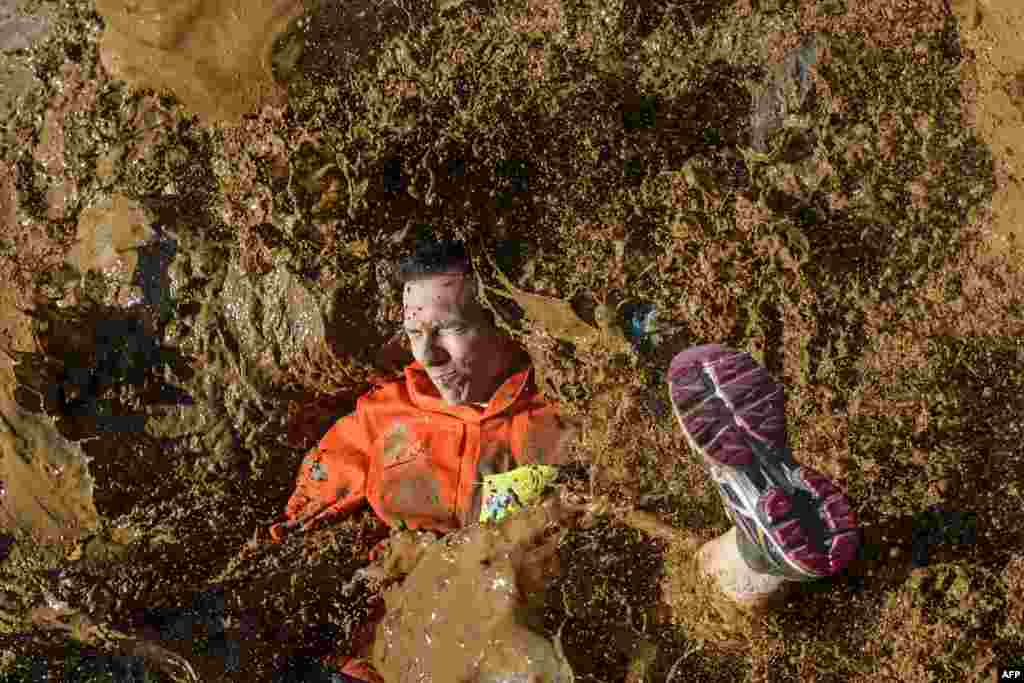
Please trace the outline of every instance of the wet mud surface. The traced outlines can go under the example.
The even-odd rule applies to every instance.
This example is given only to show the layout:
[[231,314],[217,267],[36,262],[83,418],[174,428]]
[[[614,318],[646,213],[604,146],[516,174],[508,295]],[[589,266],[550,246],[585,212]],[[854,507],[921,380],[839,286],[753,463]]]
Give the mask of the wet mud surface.
[[[1024,425],[1024,319],[1020,219],[1024,53],[1016,41],[1024,16],[1013,0],[885,0],[869,11],[851,2],[517,2],[376,3],[189,1],[66,3],[0,0],[0,497],[0,662],[17,681],[46,671],[61,680],[142,680],[318,680],[317,659],[364,650],[390,682],[419,671],[432,680],[500,680],[510,669],[577,681],[978,680],[1024,645],[1020,435]],[[590,512],[585,525],[546,508],[400,552],[372,564],[367,554],[389,532],[366,510],[337,525],[272,546],[263,532],[283,511],[302,457],[358,396],[412,360],[399,335],[401,295],[388,262],[429,233],[468,241],[487,305],[533,357],[541,390],[583,424],[572,493]],[[710,341],[747,349],[787,386],[787,413],[796,457],[846,488],[867,536],[861,556],[837,578],[804,586],[774,615],[754,619],[723,607],[691,571],[694,548],[727,529],[721,505],[667,410],[663,374],[676,351]],[[453,631],[501,641],[485,655],[459,646]],[[481,608],[444,611],[431,631],[434,607],[471,593]],[[365,636],[380,614],[387,613],[374,647]]]

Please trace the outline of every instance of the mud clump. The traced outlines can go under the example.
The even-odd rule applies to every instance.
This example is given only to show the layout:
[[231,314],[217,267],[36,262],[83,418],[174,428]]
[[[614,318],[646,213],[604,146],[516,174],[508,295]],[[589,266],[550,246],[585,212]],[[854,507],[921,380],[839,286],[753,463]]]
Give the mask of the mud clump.
[[101,523],[93,499],[94,480],[89,471],[89,459],[81,445],[70,441],[61,434],[52,417],[21,408],[8,389],[11,383],[5,380],[6,386],[0,395],[0,480],[2,488],[3,505],[1,510],[4,531],[17,533],[23,543],[55,544],[70,548],[77,540],[96,531]]
[[558,536],[545,539],[554,526],[562,526],[578,513],[563,507],[560,500],[554,497],[543,504],[517,513],[498,525],[473,525],[426,546],[412,538],[395,539],[385,562],[409,571],[401,585],[384,592],[388,612],[378,629],[373,651],[373,664],[387,681],[414,681],[478,680],[482,682],[515,680],[572,681],[572,672],[558,644],[529,629],[521,615],[531,592],[538,592],[556,567]]
[[1024,25],[1024,12],[1018,4],[1004,0],[989,2],[959,0],[951,4],[961,28],[965,49],[964,69],[967,76],[963,94],[965,121],[992,147],[998,184],[992,207],[990,240],[1002,251],[1019,251],[1024,243],[1024,193],[1019,180],[1023,173],[1020,160],[1024,154],[1024,102],[1024,53],[1015,37]]
[[100,56],[109,74],[142,89],[169,90],[191,109],[209,122],[222,121],[235,122],[245,113],[260,109],[265,104],[280,104],[286,95],[274,78],[269,64],[275,38],[302,12],[302,3],[292,0],[262,4],[257,8],[242,5],[234,0],[186,0],[170,3],[140,3],[117,0],[99,0],[95,6],[108,24],[100,43]]
[[44,9],[30,14],[22,12],[17,0],[4,0],[0,5],[0,82],[3,86],[0,90],[0,120],[8,120],[19,97],[31,92],[38,87],[39,83],[27,60],[9,53],[27,50],[34,44],[42,41],[51,27],[52,19]]

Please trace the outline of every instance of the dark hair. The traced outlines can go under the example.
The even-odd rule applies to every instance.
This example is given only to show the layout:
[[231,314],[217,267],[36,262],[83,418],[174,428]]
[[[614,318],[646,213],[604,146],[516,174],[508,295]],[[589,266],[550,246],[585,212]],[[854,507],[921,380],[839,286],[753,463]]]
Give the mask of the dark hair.
[[[414,245],[412,253],[397,261],[395,276],[399,284],[403,286],[407,283],[430,275],[442,273],[459,273],[470,275],[474,273],[473,265],[464,243],[460,241],[420,238]],[[483,305],[479,305],[479,310],[486,323],[494,327],[495,321],[493,312]]]
[[464,244],[460,241],[423,239],[416,243],[411,254],[399,260],[397,264],[396,275],[398,282],[403,285],[411,281],[434,274],[450,272],[469,274],[473,273],[472,263]]

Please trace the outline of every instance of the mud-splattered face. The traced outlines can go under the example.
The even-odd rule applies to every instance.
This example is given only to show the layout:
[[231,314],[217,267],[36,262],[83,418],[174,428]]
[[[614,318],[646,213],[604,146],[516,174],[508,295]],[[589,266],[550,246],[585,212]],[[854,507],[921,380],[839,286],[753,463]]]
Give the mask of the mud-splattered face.
[[475,281],[472,276],[450,273],[430,276],[407,283],[404,290],[404,324],[414,358],[423,364],[443,399],[450,405],[487,402],[508,376],[515,356],[515,350],[512,341],[487,321],[475,296]]

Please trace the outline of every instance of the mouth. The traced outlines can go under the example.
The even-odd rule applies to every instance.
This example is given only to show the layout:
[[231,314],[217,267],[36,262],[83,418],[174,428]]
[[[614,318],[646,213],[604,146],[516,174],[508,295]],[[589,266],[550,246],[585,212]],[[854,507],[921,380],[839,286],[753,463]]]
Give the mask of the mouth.
[[456,372],[452,372],[445,375],[439,376],[433,379],[434,382],[440,384],[450,384],[456,377]]

